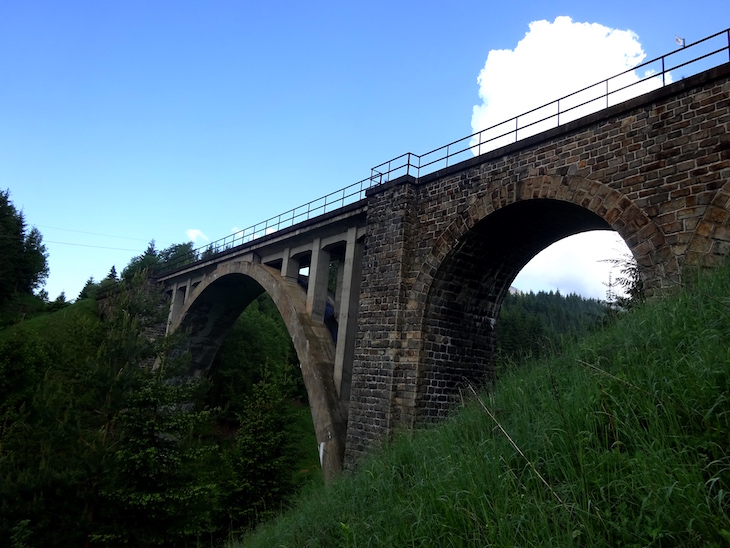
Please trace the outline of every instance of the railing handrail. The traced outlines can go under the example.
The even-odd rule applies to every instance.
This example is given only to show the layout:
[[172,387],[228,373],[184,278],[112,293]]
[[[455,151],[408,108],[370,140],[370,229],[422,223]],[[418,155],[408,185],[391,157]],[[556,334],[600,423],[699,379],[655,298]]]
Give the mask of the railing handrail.
[[[162,266],[159,274],[171,271],[185,265],[197,262],[299,223],[364,199],[366,190],[388,181],[393,173],[409,175],[415,172],[415,179],[420,178],[423,169],[443,161],[447,168],[449,159],[476,148],[476,155],[480,155],[482,146],[491,142],[514,134],[516,142],[519,131],[557,117],[557,126],[561,125],[559,116],[605,98],[607,107],[610,96],[651,79],[662,77],[662,87],[666,87],[665,74],[727,50],[730,62],[730,27],[643,63],[581,89],[439,147],[420,155],[407,152],[373,167],[369,177],[248,227],[198,248]],[[669,68],[665,66],[665,59],[716,37],[726,34],[727,44],[720,48]],[[609,92],[609,82],[661,61],[662,72],[654,72]],[[599,96],[569,107],[561,111],[559,103],[595,87],[605,84],[606,91]],[[527,116],[552,105],[557,105],[557,112],[519,127],[519,118]],[[482,135],[501,126],[511,125],[514,121],[514,128],[482,141]],[[444,150],[446,154],[423,163],[422,159]],[[469,144],[455,152],[450,148],[467,140]],[[406,163],[397,163],[404,158]],[[471,143],[477,137],[477,144]],[[336,208],[331,206],[339,204]]]

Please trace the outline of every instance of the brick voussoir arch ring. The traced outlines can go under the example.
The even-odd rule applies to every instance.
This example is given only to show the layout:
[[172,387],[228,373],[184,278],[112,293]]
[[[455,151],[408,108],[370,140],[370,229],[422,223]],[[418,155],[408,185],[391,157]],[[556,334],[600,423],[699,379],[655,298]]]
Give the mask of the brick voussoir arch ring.
[[442,262],[463,236],[479,222],[499,209],[523,200],[548,199],[563,201],[588,209],[603,219],[624,239],[636,260],[650,289],[663,286],[666,280],[676,278],[679,266],[660,228],[629,199],[619,192],[598,181],[575,176],[544,175],[525,179],[516,183],[501,185],[483,196],[471,205],[446,228],[436,242],[417,275],[409,296],[411,308],[421,308],[420,321],[424,320],[423,314],[430,289]]
[[722,262],[730,250],[730,180],[728,180],[717,192],[698,224],[689,243],[685,260],[687,264],[703,266],[716,266]]
[[282,278],[275,269],[256,263],[240,261],[220,265],[215,271],[206,275],[201,282],[191,293],[177,317],[171,319],[170,333],[184,325],[186,316],[198,298],[211,284],[225,276],[234,275],[244,275],[256,281],[273,300],[283,319],[296,351],[310,404],[325,480],[329,481],[341,473],[344,451],[346,426],[336,392],[333,377],[335,346],[329,333],[324,325],[311,319],[306,312],[305,294],[296,282]]

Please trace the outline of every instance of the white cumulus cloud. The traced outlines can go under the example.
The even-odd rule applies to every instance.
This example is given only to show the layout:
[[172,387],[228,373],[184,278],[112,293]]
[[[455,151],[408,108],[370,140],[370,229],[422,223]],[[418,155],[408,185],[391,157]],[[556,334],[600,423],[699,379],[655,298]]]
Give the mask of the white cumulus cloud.
[[186,232],[188,239],[197,244],[198,240],[210,241],[209,239],[201,230],[197,229],[188,229]]
[[[639,74],[632,70],[644,60],[645,54],[636,34],[629,30],[612,29],[597,23],[574,22],[570,17],[562,16],[551,22],[543,20],[530,23],[529,30],[513,49],[491,50],[477,79],[481,103],[473,107],[471,125],[475,133],[506,121],[519,115],[518,139],[557,126],[557,117],[525,128],[527,125],[557,113],[559,105],[553,104],[524,116],[520,115],[589,86],[593,87],[560,102],[560,124],[606,107],[606,98],[601,98],[607,91],[606,84],[592,85],[629,70],[622,77],[609,80],[608,89],[611,93],[608,104],[614,104],[661,86],[660,77],[649,78],[641,83],[619,91],[622,88],[654,73],[654,67],[648,67]],[[515,141],[514,133],[489,141],[497,136],[515,130],[515,124],[514,120],[481,134],[481,142],[475,138],[471,142],[475,155]],[[585,101],[589,104],[574,108]]]

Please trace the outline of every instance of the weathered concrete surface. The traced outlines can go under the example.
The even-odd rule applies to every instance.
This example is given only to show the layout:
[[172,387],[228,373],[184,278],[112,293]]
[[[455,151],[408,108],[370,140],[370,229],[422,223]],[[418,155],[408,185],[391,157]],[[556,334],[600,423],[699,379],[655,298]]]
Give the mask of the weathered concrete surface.
[[201,374],[207,371],[233,323],[250,302],[264,291],[269,294],[280,312],[296,350],[309,399],[325,480],[330,482],[341,470],[344,453],[345,423],[332,375],[335,357],[335,348],[330,334],[323,323],[313,320],[306,311],[306,294],[296,281],[281,277],[277,270],[257,263],[241,261],[220,263],[214,271],[208,272],[187,297],[184,304],[170,319],[170,332],[182,329],[188,333],[188,348],[192,355],[193,374]]

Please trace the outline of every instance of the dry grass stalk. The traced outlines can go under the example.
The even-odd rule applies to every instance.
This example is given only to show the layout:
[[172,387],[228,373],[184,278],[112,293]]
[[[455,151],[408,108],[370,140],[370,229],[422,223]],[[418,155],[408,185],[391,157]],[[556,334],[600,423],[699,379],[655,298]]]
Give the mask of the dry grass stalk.
[[514,448],[522,457],[527,463],[533,471],[561,505],[566,505],[563,501],[539,472],[531,461],[526,456],[515,442],[487,407],[478,395],[473,386],[469,383],[468,385],[470,390],[481,406]]

